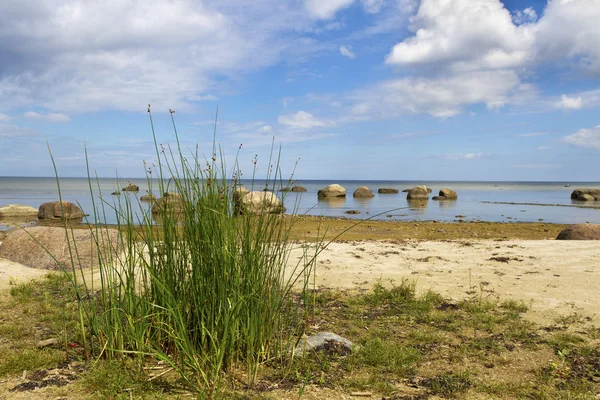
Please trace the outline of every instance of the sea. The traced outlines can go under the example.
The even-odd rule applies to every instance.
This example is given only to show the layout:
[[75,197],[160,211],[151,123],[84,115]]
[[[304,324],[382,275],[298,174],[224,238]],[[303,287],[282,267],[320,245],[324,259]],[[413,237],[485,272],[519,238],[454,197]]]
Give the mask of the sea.
[[[570,194],[576,188],[600,188],[600,182],[491,182],[457,181],[305,180],[298,180],[293,184],[305,187],[307,192],[297,193],[293,192],[283,193],[279,191],[280,187],[271,187],[277,195],[283,198],[288,213],[344,218],[401,221],[421,221],[434,220],[442,222],[462,221],[488,221],[512,223],[524,222],[573,223],[600,223],[600,202],[581,202],[570,200]],[[157,183],[142,179],[93,178],[91,182],[86,178],[61,178],[35,177],[0,177],[0,207],[7,204],[19,204],[37,207],[42,203],[59,200],[59,184],[61,199],[78,204],[88,216],[85,221],[100,224],[117,224],[116,210],[124,204],[125,196],[133,196],[128,203],[132,205],[134,213],[141,215],[148,212],[150,204],[136,201],[151,187],[158,188]],[[458,200],[448,201],[408,201],[403,190],[422,184],[432,189],[431,197],[437,194],[442,187],[451,189],[458,193]],[[347,191],[347,198],[321,201],[317,197],[318,190],[332,183],[341,184]],[[359,186],[366,186],[376,194],[372,199],[355,198],[351,195]],[[265,181],[258,180],[252,181],[242,181],[243,186],[251,190],[262,190],[265,186]],[[126,186],[130,182],[140,187],[140,193],[124,192],[119,196],[110,194]],[[400,190],[398,194],[377,194],[378,188],[392,188]],[[12,227],[0,220],[0,230],[6,230]],[[347,214],[352,210],[357,210],[359,214]]]

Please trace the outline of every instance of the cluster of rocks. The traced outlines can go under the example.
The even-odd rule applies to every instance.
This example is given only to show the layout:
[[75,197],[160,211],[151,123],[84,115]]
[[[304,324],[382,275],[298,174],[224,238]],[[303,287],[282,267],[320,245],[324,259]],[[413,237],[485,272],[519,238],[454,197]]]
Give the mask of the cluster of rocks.
[[26,220],[30,219],[53,220],[78,220],[82,218],[86,215],[78,206],[70,202],[64,201],[55,201],[41,204],[38,209],[28,206],[16,204],[10,204],[0,207],[0,218],[5,219],[22,219]]
[[[345,188],[338,184],[332,184],[323,188],[318,191],[318,199],[339,198],[346,197],[347,192]],[[403,190],[403,192],[407,193],[407,200],[428,200],[432,189],[423,185]],[[432,198],[434,200],[455,200],[459,198],[456,192],[447,188],[440,190],[439,195]],[[353,192],[353,197],[358,198],[370,198],[376,195],[366,186],[361,186]],[[395,194],[399,193],[399,189],[389,188],[378,188],[378,194]]]
[[600,201],[600,189],[575,189],[571,194],[571,199],[579,201]]

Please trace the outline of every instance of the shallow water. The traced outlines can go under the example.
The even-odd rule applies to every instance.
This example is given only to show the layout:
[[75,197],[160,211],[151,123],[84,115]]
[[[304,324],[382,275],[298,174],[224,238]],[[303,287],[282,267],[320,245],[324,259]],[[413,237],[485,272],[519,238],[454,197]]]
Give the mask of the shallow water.
[[[289,213],[294,212],[303,214],[355,218],[372,218],[386,220],[428,220],[453,221],[457,219],[495,221],[536,222],[540,220],[555,223],[600,223],[600,210],[591,207],[600,207],[600,202],[575,202],[570,199],[570,194],[574,188],[600,188],[600,182],[470,182],[406,181],[353,181],[299,180],[294,184],[304,186],[308,191],[304,193],[284,193],[276,192],[284,201]],[[102,178],[92,182],[95,204],[94,208],[87,178],[60,178],[60,189],[63,200],[78,203],[89,216],[87,221],[114,224],[117,220],[113,208],[125,203],[125,197],[130,195],[134,213],[141,215],[149,209],[149,203],[140,203],[136,200],[150,188],[147,179],[130,179],[131,183],[140,185],[140,193],[122,192],[122,196],[111,196],[111,193],[127,185],[128,181],[109,178]],[[0,177],[0,206],[13,203],[36,207],[45,202],[58,200],[58,186],[55,178],[10,177]],[[433,190],[432,197],[442,188],[450,188],[458,193],[459,199],[455,201],[428,201],[408,202],[402,190],[418,185],[426,185]],[[337,182],[346,188],[348,196],[340,200],[318,201],[317,190]],[[363,185],[367,186],[375,193],[375,197],[368,199],[356,199],[351,196],[355,189]],[[244,186],[252,190],[263,190],[266,182],[258,180],[253,183],[249,181],[243,181]],[[399,194],[378,194],[377,189],[385,187],[399,189]],[[486,202],[552,204],[552,206],[496,204]],[[351,215],[343,213],[349,210],[359,210],[360,214]],[[9,228],[0,222],[0,230]],[[151,186],[158,188],[155,180]],[[572,205],[585,207],[563,207]],[[105,213],[100,210],[104,205]]]

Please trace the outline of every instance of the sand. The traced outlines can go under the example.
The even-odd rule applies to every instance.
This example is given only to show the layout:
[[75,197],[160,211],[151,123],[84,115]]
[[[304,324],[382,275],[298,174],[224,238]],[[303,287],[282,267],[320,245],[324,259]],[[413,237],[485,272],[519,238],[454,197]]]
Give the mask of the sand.
[[[491,240],[407,241],[368,241],[335,242],[328,245],[319,256],[316,277],[317,288],[336,288],[341,289],[370,288],[380,280],[384,285],[399,284],[404,279],[416,282],[418,291],[431,289],[453,300],[458,300],[473,295],[490,298],[522,300],[530,307],[529,317],[539,323],[550,323],[559,317],[577,314],[593,323],[600,323],[600,314],[597,306],[600,302],[600,241],[515,240],[503,241]],[[43,276],[48,271],[32,268],[0,258],[0,290],[8,289],[16,282],[23,282]],[[292,263],[300,254],[300,250],[290,258]]]

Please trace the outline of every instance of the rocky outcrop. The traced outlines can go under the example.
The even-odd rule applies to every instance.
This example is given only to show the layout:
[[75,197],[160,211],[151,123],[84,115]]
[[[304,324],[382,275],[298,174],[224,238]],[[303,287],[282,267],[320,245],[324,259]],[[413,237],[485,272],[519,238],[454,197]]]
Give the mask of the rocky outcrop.
[[[86,268],[98,265],[99,251],[102,259],[106,260],[118,253],[120,247],[119,242],[120,238],[118,230],[112,229],[74,229],[68,231],[69,243],[64,228],[40,226],[25,229],[16,229],[9,232],[0,245],[0,257],[25,265],[32,268],[54,270],[71,269],[71,252],[75,258],[76,267]],[[74,254],[76,246],[77,255]]]
[[388,188],[379,188],[378,191],[379,194],[398,194],[399,192],[399,190],[398,189]]
[[324,188],[319,190],[318,193],[318,198],[327,198],[346,197],[346,189],[342,186],[338,184],[331,184],[333,185],[329,185]]
[[178,193],[174,192],[165,192],[161,198],[156,199],[152,207],[152,214],[160,214],[166,212],[178,214],[184,212],[185,202],[182,195]]
[[307,189],[301,186],[293,186],[292,188],[292,192],[307,192]]
[[556,239],[559,240],[600,240],[600,224],[576,224],[562,230],[559,234]]
[[407,200],[428,200],[429,196],[429,192],[427,187],[425,186],[418,186],[411,189],[410,190],[407,194]]
[[76,205],[72,203],[65,201],[56,201],[54,202],[50,202],[44,203],[39,206],[38,213],[38,218],[41,219],[57,220],[58,219],[81,219],[84,215],[83,211]]
[[129,192],[137,192],[139,191],[139,187],[140,186],[129,183],[127,187],[122,188],[122,191]]
[[277,196],[271,192],[264,192],[254,191],[246,194],[241,198],[240,207],[239,209],[242,214],[279,214],[285,212],[285,208]]
[[7,204],[7,205],[0,207],[0,218],[14,218],[25,217],[23,218],[32,217],[37,217],[39,211],[33,207],[29,206],[22,205],[16,204]]
[[353,197],[358,198],[368,198],[373,197],[376,195],[366,186],[361,186],[353,192]]
[[432,197],[432,200],[454,200],[458,199],[458,196],[456,192],[450,189],[445,188],[440,190],[439,195],[437,196]]
[[579,188],[574,190],[571,194],[571,199],[575,200],[584,201],[600,201],[600,189],[583,189]]

